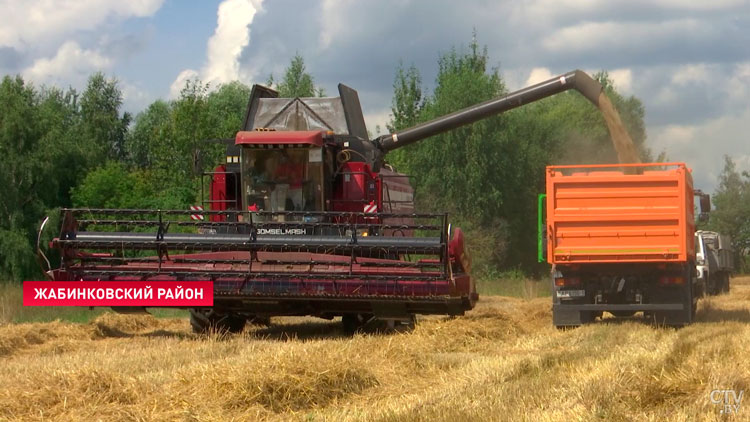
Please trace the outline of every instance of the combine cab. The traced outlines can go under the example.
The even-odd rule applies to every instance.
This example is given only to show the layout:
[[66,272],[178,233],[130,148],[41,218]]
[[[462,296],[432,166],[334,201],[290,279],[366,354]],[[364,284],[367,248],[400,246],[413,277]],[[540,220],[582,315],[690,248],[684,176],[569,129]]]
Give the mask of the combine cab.
[[61,250],[62,266],[47,273],[55,280],[111,280],[182,281],[210,280],[214,282],[214,308],[190,310],[195,331],[204,332],[214,327],[239,332],[247,321],[267,322],[269,317],[279,315],[311,315],[327,318],[342,316],[347,329],[355,329],[368,320],[411,321],[415,314],[461,315],[473,307],[478,297],[469,273],[470,264],[460,229],[451,229],[445,214],[414,214],[412,188],[407,177],[386,164],[383,157],[389,151],[574,87],[596,104],[602,87],[582,72],[575,71],[411,128],[369,141],[356,90],[339,84],[339,98],[277,98],[276,91],[254,85],[241,132],[226,142],[226,161],[207,176],[210,194],[203,211],[63,209],[63,226],[51,246]]

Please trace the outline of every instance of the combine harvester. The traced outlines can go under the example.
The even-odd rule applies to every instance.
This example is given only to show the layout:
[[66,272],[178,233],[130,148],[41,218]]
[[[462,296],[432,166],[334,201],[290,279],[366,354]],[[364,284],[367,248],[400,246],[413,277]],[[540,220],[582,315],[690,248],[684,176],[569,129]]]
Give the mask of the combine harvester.
[[[191,325],[197,333],[212,329],[241,331],[247,321],[266,322],[271,316],[310,315],[329,319],[341,315],[346,331],[354,331],[369,321],[412,322],[415,314],[461,315],[473,308],[478,297],[470,272],[470,262],[460,229],[450,227],[445,214],[414,214],[413,193],[408,176],[397,172],[383,161],[387,152],[570,89],[576,89],[596,105],[600,99],[601,85],[581,71],[573,71],[532,86],[401,131],[369,140],[357,93],[340,83],[338,98],[278,98],[274,90],[254,85],[242,129],[227,146],[226,161],[211,173],[209,211],[77,209],[62,209],[62,228],[50,246],[60,250],[62,258],[58,269],[45,269],[51,279],[63,281],[79,280],[214,281],[214,308],[191,310]],[[207,216],[207,220],[190,220],[188,215]]]

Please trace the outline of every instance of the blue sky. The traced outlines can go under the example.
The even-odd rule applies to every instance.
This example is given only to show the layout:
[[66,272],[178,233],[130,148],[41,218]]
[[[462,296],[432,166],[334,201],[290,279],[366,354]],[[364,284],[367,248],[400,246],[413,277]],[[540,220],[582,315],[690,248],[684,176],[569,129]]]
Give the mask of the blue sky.
[[747,138],[750,113],[750,1],[746,0],[714,0],[710,2],[679,0],[445,0],[423,1],[397,0],[225,0],[221,1],[123,0],[0,0],[0,74],[20,74],[34,83],[81,88],[90,74],[98,69],[119,79],[127,110],[136,113],[158,98],[173,99],[186,78],[198,77],[215,85],[237,79],[248,84],[265,81],[271,72],[279,77],[296,51],[302,55],[317,84],[333,95],[339,81],[358,88],[371,132],[388,121],[394,71],[399,62],[417,65],[427,89],[432,85],[439,55],[452,47],[465,48],[475,29],[480,44],[487,46],[492,65],[498,67],[510,90],[578,67],[587,71],[608,70],[622,93],[638,96],[646,107],[647,143],[655,152],[666,151],[670,159],[685,161],[694,169],[696,185],[712,191],[726,154],[733,157],[741,169],[750,170],[750,143]]

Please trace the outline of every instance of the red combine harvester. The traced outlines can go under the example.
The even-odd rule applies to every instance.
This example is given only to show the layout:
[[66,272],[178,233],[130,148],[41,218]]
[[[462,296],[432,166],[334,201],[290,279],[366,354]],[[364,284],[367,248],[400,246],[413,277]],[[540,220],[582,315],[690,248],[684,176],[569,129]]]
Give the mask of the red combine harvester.
[[[369,140],[356,91],[339,84],[339,98],[278,98],[275,91],[257,85],[253,87],[243,128],[227,146],[226,162],[210,174],[210,196],[206,211],[63,209],[61,234],[50,243],[62,253],[60,268],[46,271],[53,280],[122,280],[173,281],[210,280],[214,282],[214,308],[191,310],[191,324],[197,333],[214,328],[239,332],[249,320],[259,322],[278,315],[310,315],[326,318],[342,316],[346,330],[353,330],[370,320],[412,321],[415,314],[461,315],[472,308],[478,299],[461,230],[450,227],[445,214],[414,214],[412,188],[407,177],[383,162],[385,154],[389,151],[572,88],[596,104],[602,87],[582,71],[575,71],[399,132]],[[190,214],[198,214],[208,219],[190,220]]]

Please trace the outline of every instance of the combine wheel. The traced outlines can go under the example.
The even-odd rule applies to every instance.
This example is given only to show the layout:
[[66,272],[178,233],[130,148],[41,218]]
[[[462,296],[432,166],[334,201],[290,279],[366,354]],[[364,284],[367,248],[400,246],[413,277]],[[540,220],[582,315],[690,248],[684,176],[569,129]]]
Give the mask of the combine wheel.
[[387,331],[403,332],[410,331],[414,329],[416,325],[416,315],[410,314],[407,319],[400,319],[392,320],[394,319],[387,320]]
[[359,314],[352,313],[350,314],[343,314],[342,319],[343,330],[345,334],[350,335],[354,334],[360,330],[374,318],[374,316],[370,314]]
[[267,316],[252,316],[247,319],[248,323],[252,325],[258,326],[267,327],[271,326],[271,318]]
[[190,309],[190,322],[194,333],[201,334],[209,334],[213,332],[224,333],[240,333],[244,328],[246,323],[246,319],[240,316],[229,314],[220,314],[209,308],[207,309]]

